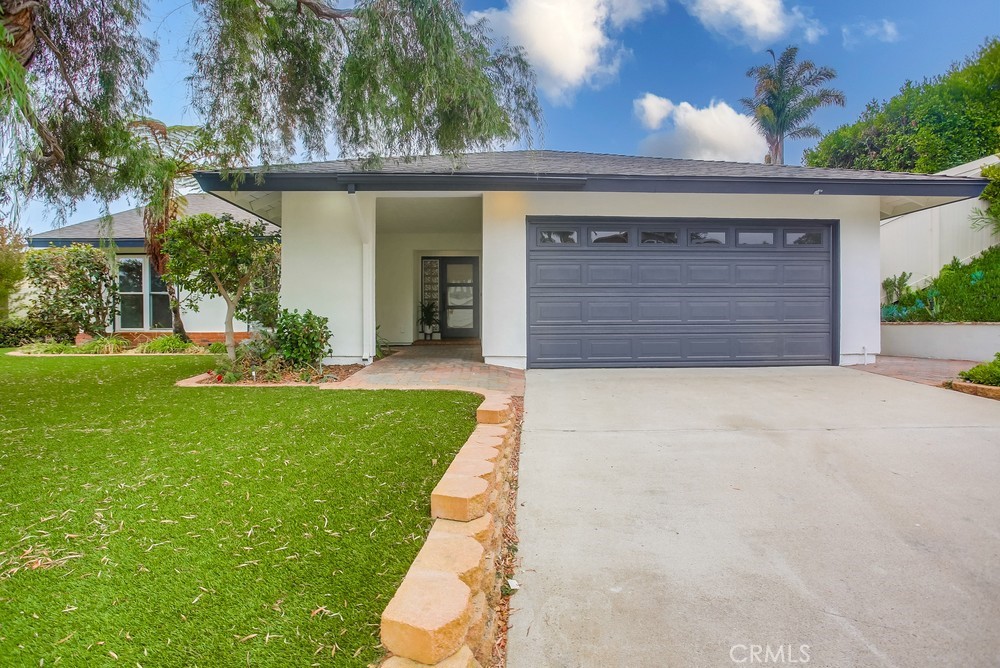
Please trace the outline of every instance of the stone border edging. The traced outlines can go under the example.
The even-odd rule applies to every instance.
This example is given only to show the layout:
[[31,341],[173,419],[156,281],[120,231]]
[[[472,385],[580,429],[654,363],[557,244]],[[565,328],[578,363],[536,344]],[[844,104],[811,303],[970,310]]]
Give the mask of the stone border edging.
[[1000,387],[979,384],[957,380],[951,382],[951,388],[960,392],[985,398],[996,400],[1000,400]]
[[383,612],[381,622],[381,643],[393,655],[382,664],[384,668],[479,668],[491,660],[496,632],[494,612],[501,595],[502,574],[496,568],[506,516],[510,513],[511,455],[517,444],[512,396],[496,392],[479,392],[486,395],[477,412],[478,425],[456,456],[431,495],[431,516],[436,518],[427,538],[397,591]]
[[191,357],[207,356],[211,354],[206,352],[190,353],[139,353],[135,352],[115,353],[27,353],[17,350],[6,352],[6,355],[19,357],[34,358],[59,358],[80,357],[91,358],[114,357],[164,357],[168,356]]

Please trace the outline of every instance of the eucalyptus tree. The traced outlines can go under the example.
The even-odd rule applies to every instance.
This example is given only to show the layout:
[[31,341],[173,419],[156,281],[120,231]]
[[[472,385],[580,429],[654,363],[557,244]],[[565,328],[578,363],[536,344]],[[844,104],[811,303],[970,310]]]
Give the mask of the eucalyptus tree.
[[831,105],[845,106],[845,97],[842,91],[824,85],[836,78],[836,71],[828,67],[818,67],[810,60],[797,61],[798,47],[789,45],[778,57],[771,48],[766,51],[772,56],[772,63],[749,68],[746,75],[755,81],[754,96],[741,99],[741,104],[753,117],[755,126],[768,143],[767,161],[773,164],[784,164],[784,139],[819,138],[822,134],[816,125],[808,121],[817,109]]
[[[531,142],[541,118],[534,78],[523,51],[493,38],[485,22],[469,22],[458,0],[359,0],[345,9],[332,0],[192,0],[198,17],[189,28],[190,103],[203,119],[206,134],[219,145],[223,167],[236,166],[234,156],[252,156],[266,165],[287,158],[299,148],[309,157],[325,154],[328,144],[368,165],[387,155],[409,156],[434,152],[456,155],[518,141]],[[157,168],[157,155],[147,142],[137,141],[133,121],[150,115],[147,81],[157,54],[157,43],[140,35],[148,14],[144,0],[0,0],[0,195],[9,210],[26,196],[64,206],[86,196],[107,200],[128,194],[147,199],[148,172]]]

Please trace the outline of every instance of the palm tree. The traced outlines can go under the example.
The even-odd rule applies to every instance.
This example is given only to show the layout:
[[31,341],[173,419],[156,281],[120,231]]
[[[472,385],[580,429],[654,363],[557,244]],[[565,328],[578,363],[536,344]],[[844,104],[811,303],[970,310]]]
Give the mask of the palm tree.
[[[136,139],[149,149],[148,180],[145,190],[148,198],[143,214],[145,248],[151,267],[161,276],[167,273],[168,256],[163,252],[163,234],[171,224],[183,216],[188,201],[182,192],[200,190],[193,177],[194,171],[218,166],[223,160],[218,147],[198,126],[168,126],[157,120],[143,119],[132,123]],[[173,332],[185,340],[189,340],[182,321],[180,301],[176,286],[166,281],[166,289],[170,300],[173,324]]]
[[845,103],[844,93],[837,89],[822,86],[837,77],[836,71],[828,67],[817,67],[810,59],[797,63],[798,46],[788,46],[777,58],[771,49],[766,50],[772,56],[772,64],[751,67],[745,75],[755,81],[754,97],[740,100],[745,109],[753,115],[755,125],[768,143],[767,163],[784,165],[784,138],[796,139],[820,137],[821,133],[816,125],[809,123],[809,119],[818,108],[835,104],[843,107]]

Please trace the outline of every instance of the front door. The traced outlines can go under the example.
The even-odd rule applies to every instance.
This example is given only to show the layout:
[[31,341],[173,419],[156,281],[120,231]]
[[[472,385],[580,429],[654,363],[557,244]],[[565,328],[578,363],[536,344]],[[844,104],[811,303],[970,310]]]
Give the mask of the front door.
[[441,257],[440,262],[440,328],[442,338],[480,338],[479,281],[479,257]]

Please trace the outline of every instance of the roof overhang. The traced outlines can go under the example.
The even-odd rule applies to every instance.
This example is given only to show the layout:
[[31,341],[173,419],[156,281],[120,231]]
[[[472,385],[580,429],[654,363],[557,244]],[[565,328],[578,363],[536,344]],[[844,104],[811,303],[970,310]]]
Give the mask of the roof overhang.
[[424,173],[359,172],[337,173],[272,172],[248,177],[234,190],[230,181],[219,172],[197,172],[195,177],[203,189],[231,202],[252,213],[279,225],[281,217],[280,193],[284,191],[407,192],[559,191],[564,192],[671,193],[765,195],[869,196],[879,196],[881,216],[885,218],[979,196],[988,180],[929,175],[925,178],[904,177],[856,178],[673,176],[556,174]]

